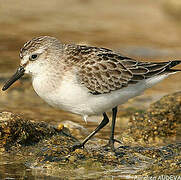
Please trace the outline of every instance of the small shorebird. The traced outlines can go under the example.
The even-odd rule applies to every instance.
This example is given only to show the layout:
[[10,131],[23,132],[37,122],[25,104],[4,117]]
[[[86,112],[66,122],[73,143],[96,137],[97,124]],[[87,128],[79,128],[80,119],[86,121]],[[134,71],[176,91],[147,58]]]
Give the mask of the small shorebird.
[[21,60],[20,65],[16,72],[5,84],[2,89],[3,91],[7,89],[17,80],[26,73],[32,76],[32,85],[37,94],[49,104],[54,107],[77,114],[82,115],[85,120],[89,116],[103,113],[103,120],[95,130],[81,143],[74,146],[73,149],[83,147],[86,142],[109,122],[106,112],[112,108],[112,125],[110,139],[108,144],[114,151],[114,133],[117,111],[117,106],[138,95],[146,89],[151,87],[165,78],[181,70],[171,69],[173,67],[181,63],[180,59],[166,62],[140,62],[134,59],[123,56],[121,54],[105,48],[92,47],[79,45],[67,44],[63,44],[54,37],[42,36],[43,37],[38,37],[26,42],[20,51],[20,56]]

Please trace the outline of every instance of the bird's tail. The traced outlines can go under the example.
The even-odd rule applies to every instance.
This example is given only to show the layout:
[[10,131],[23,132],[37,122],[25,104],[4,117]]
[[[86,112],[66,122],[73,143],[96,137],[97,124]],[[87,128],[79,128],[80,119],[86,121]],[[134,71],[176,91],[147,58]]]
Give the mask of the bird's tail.
[[181,69],[171,69],[181,63],[181,60],[172,60],[174,61],[170,61],[170,64],[169,62],[168,67],[167,65],[165,71],[168,72],[176,72],[181,71]]
[[141,62],[137,65],[139,65],[146,68],[147,70],[148,68],[148,72],[145,74],[143,75],[147,78],[149,78],[153,76],[164,74],[168,74],[168,73],[170,74],[175,73],[179,71],[181,71],[181,69],[172,69],[172,68],[181,63],[181,60],[172,60],[174,61],[160,62],[148,62],[144,63],[146,62]]

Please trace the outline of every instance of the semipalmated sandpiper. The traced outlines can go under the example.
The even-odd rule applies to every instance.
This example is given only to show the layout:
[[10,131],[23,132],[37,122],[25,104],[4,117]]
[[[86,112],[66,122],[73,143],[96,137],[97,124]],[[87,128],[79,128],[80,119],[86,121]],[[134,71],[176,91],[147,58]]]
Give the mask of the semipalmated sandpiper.
[[20,51],[20,56],[21,60],[20,65],[16,72],[5,84],[2,90],[6,90],[17,80],[26,73],[32,76],[32,81],[33,87],[37,94],[49,104],[54,107],[80,115],[85,119],[89,116],[103,113],[103,120],[95,130],[81,143],[72,147],[75,149],[81,147],[83,147],[86,142],[109,122],[108,116],[105,113],[112,108],[112,128],[110,138],[108,145],[114,150],[114,131],[117,112],[117,106],[142,93],[146,89],[151,87],[170,75],[179,71],[171,68],[175,66],[181,62],[180,60],[177,60],[165,62],[140,62],[134,59],[126,57],[114,51],[104,48],[92,47],[80,45],[64,44],[55,38],[47,36],[41,36],[26,42]]

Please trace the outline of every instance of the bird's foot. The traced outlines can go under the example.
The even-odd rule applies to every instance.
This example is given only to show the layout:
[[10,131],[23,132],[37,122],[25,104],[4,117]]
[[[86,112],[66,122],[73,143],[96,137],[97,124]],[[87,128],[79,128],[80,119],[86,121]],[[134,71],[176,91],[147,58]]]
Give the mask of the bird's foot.
[[72,151],[75,151],[77,149],[84,148],[84,144],[82,143],[75,143],[72,147]]
[[116,139],[110,139],[107,145],[103,146],[104,150],[109,151],[107,150],[112,150],[114,153],[116,150],[116,149],[114,145],[115,141],[116,142],[120,144],[122,144],[122,142]]

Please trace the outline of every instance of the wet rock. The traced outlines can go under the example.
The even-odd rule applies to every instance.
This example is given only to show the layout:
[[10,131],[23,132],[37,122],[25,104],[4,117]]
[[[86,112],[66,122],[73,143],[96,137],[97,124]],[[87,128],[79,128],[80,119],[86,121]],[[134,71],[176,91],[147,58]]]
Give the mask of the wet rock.
[[0,115],[0,139],[1,143],[0,146],[1,148],[5,148],[5,150],[9,150],[12,146],[16,147],[17,146],[27,146],[35,144],[39,142],[40,140],[52,137],[54,135],[58,134],[63,135],[70,136],[70,133],[67,132],[67,128],[63,127],[62,129],[57,129],[50,125],[44,122],[36,122],[28,120],[27,119],[22,117],[23,116],[16,115],[10,112],[1,112]]
[[142,112],[135,113],[130,119],[129,124],[128,130],[124,133],[123,137],[123,141],[128,143],[138,142],[142,144],[146,144],[148,145],[151,143],[156,143],[156,144],[172,142],[180,139],[181,137],[181,92],[178,92],[173,94],[165,96],[158,101],[152,104],[144,113]]
[[[180,108],[181,102],[181,92],[180,92],[163,97],[162,99],[150,106],[147,111],[136,113],[130,120],[128,130],[122,134],[123,144],[117,148],[115,152],[112,151],[103,147],[100,141],[96,141],[96,147],[93,141],[89,141],[83,149],[72,150],[72,146],[78,141],[72,136],[67,128],[65,128],[63,124],[59,124],[56,128],[44,122],[33,122],[13,113],[5,112],[0,113],[0,132],[1,150],[3,147],[5,151],[1,151],[2,154],[8,153],[18,157],[18,162],[22,162],[36,171],[37,168],[46,169],[51,176],[56,176],[61,177],[63,173],[66,178],[74,176],[78,179],[83,177],[92,178],[94,173],[94,177],[99,178],[106,174],[106,176],[112,176],[117,173],[135,176],[149,176],[158,175],[161,173],[167,175],[172,174],[179,175],[181,168],[180,164],[181,160],[181,143],[179,142],[181,121],[180,118],[181,112]],[[168,144],[168,139],[173,140]],[[74,126],[71,126],[73,132]],[[163,145],[159,145],[161,141]],[[70,122],[67,124],[74,124]]]

